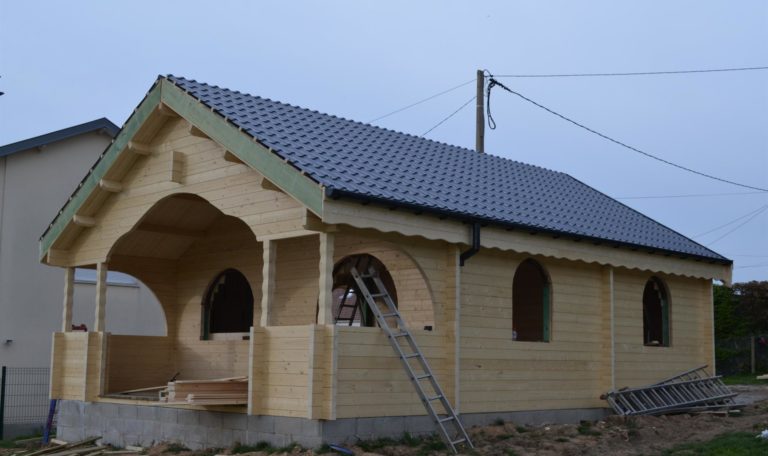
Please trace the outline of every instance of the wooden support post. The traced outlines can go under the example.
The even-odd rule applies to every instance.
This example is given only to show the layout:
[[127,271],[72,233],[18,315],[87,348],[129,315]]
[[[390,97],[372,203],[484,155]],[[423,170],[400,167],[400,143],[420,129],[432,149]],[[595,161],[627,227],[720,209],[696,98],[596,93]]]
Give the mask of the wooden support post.
[[332,311],[333,298],[332,293],[333,284],[334,250],[334,234],[322,232],[319,235],[320,254],[319,267],[319,296],[318,303],[319,307],[317,323],[321,325],[332,325],[334,322]]
[[65,269],[64,297],[63,302],[62,327],[62,332],[67,332],[71,331],[72,325],[73,300],[74,292],[74,280],[75,268],[69,267]]
[[263,260],[262,283],[262,296],[261,307],[260,326],[264,327],[270,325],[270,316],[274,295],[276,275],[276,254],[277,246],[276,241],[266,239],[263,243]]
[[484,115],[484,90],[485,86],[483,70],[477,70],[477,79],[476,112],[476,151],[480,153],[484,153],[485,118]]
[[95,307],[94,332],[105,332],[105,317],[106,297],[107,289],[106,285],[107,273],[107,264],[102,262],[97,264],[96,275],[96,290]]

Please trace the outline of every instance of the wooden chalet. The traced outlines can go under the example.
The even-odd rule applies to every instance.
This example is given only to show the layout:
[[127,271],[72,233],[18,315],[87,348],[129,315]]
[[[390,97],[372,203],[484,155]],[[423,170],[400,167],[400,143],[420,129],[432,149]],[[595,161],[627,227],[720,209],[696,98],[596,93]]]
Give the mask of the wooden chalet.
[[[645,384],[706,363],[714,369],[712,279],[730,280],[732,262],[564,174],[168,75],[159,78],[40,239],[42,262],[65,269],[62,331],[53,335],[51,398],[61,399],[59,438],[103,435],[108,444],[143,444],[177,439],[193,447],[262,440],[314,444],[326,440],[434,430],[413,385],[353,277],[352,268],[375,270],[429,363],[449,402],[467,425],[501,418],[525,421],[572,420],[603,415],[606,405],[599,395],[615,388]],[[165,312],[166,336],[113,335],[104,331],[107,270],[132,274],[153,290]],[[75,267],[97,269],[98,284],[93,332],[71,332],[72,282]],[[209,381],[241,381],[243,392],[215,393],[188,402],[162,399],[156,391],[173,379],[180,382]]]

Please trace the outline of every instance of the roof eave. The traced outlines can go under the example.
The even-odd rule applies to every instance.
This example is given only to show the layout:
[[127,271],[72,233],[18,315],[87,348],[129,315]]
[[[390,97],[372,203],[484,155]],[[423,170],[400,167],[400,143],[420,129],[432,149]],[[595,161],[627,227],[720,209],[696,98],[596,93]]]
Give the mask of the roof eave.
[[330,199],[345,198],[362,202],[379,204],[384,206],[397,207],[420,213],[428,213],[441,217],[449,217],[465,223],[480,223],[484,225],[494,225],[509,230],[515,230],[548,235],[557,238],[570,239],[576,241],[583,241],[615,247],[627,248],[634,251],[642,251],[652,254],[662,254],[666,256],[673,256],[678,258],[728,266],[732,266],[733,261],[726,258],[715,258],[640,245],[626,242],[575,234],[528,225],[511,223],[505,221],[469,215],[469,214],[395,201],[375,196],[363,195],[332,187],[325,187],[325,196]]

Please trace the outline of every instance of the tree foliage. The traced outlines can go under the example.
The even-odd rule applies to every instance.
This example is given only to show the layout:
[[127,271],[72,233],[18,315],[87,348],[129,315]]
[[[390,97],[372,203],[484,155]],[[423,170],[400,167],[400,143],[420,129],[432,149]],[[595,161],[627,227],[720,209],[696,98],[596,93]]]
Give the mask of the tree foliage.
[[763,335],[768,334],[768,281],[752,281],[743,283],[735,283],[732,288],[720,285],[715,285],[713,290],[715,319],[715,338],[721,340],[752,335]]

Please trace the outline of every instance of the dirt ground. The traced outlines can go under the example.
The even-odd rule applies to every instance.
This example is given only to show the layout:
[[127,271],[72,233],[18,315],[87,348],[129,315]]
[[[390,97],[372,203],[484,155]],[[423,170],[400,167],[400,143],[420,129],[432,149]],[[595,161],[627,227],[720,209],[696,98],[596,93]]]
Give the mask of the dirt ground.
[[[757,434],[768,427],[768,385],[732,387],[741,394],[736,400],[744,404],[740,409],[742,413],[728,416],[709,414],[625,418],[613,417],[597,422],[583,422],[577,425],[549,425],[525,426],[514,423],[498,423],[483,427],[476,427],[469,430],[476,449],[463,452],[471,455],[508,456],[520,455],[553,456],[586,455],[603,456],[656,455],[667,449],[686,443],[707,441],[722,433],[738,431]],[[405,438],[398,441],[384,440],[365,442],[346,447],[359,456],[426,456],[432,454],[450,454],[436,438],[425,440],[413,438]],[[211,456],[215,454],[237,454],[241,456],[277,456],[281,455],[306,456],[340,454],[326,448],[305,450],[297,447],[285,449],[244,447],[203,451],[188,451],[179,445],[158,445],[146,451],[151,456]],[[0,456],[7,456],[19,450],[0,449]]]

